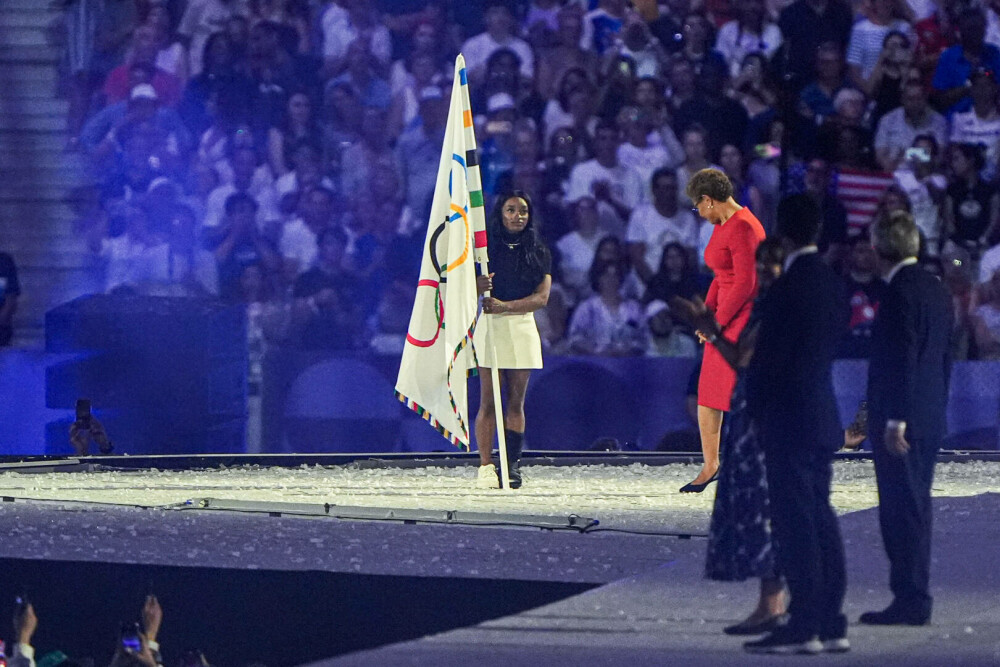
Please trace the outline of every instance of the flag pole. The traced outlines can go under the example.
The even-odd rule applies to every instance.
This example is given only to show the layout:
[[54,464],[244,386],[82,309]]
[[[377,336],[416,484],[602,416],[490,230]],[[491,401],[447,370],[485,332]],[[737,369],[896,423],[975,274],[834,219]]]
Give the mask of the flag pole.
[[[502,486],[504,490],[511,490],[510,483],[510,477],[504,426],[500,381],[495,342],[493,334],[493,314],[487,314],[487,345],[489,349],[491,377],[494,401],[493,401],[498,441],[501,470]],[[488,260],[483,252],[483,267],[484,275],[488,275]],[[489,297],[490,292],[485,292],[483,297]]]
[[[493,334],[493,315],[483,313],[486,326],[486,335],[493,393],[493,401],[500,460],[502,488],[510,491],[510,481],[503,415],[501,390],[495,342]],[[474,128],[471,118],[471,101],[465,74],[465,64],[464,55],[460,53],[456,59],[456,72],[463,84],[460,88],[463,96],[462,107],[467,110],[469,119],[466,125],[468,142],[474,153],[479,153]],[[475,242],[476,258],[481,267],[483,275],[489,275],[487,243]],[[471,190],[482,192],[482,184],[477,156],[475,166],[469,165],[468,177]],[[482,229],[484,238],[486,228],[484,206],[474,206],[471,211],[475,229]],[[491,296],[489,291],[483,293],[484,298]],[[489,450],[492,452],[492,441]]]

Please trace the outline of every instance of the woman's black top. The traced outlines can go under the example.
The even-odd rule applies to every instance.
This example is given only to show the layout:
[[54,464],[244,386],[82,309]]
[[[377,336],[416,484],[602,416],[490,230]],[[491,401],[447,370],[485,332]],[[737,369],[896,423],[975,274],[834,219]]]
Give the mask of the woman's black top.
[[518,234],[512,234],[500,225],[492,225],[488,231],[489,272],[494,274],[491,296],[502,301],[512,301],[530,296],[535,291],[546,275],[551,274],[551,253],[531,227],[530,226]]
[[678,296],[689,300],[699,294],[700,290],[696,277],[690,274],[683,275],[678,281],[671,280],[666,273],[657,273],[650,279],[645,295],[645,301],[660,300],[669,303],[671,298]]
[[970,187],[967,181],[961,180],[953,183],[948,187],[947,192],[952,201],[952,209],[955,227],[952,233],[952,239],[957,242],[978,240],[986,230],[989,225],[990,215],[990,198],[997,192],[994,187],[981,181]]

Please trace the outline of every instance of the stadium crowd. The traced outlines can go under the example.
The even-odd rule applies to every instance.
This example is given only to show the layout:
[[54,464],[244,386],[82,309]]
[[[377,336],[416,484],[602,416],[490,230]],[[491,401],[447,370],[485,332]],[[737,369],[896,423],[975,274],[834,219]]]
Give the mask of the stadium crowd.
[[78,228],[106,264],[106,290],[156,295],[210,295],[249,306],[252,336],[260,343],[399,354],[405,337],[445,126],[456,53],[466,57],[487,203],[514,188],[530,193],[537,227],[553,252],[553,290],[537,321],[548,352],[609,355],[697,356],[695,336],[670,313],[669,298],[699,294],[710,282],[701,258],[713,226],[695,216],[682,193],[690,174],[718,164],[770,233],[781,197],[804,191],[820,201],[825,219],[820,251],[843,276],[852,304],[851,332],[842,356],[865,358],[881,288],[867,231],[873,220],[902,208],[912,212],[923,235],[922,263],[946,283],[955,301],[955,359],[1000,359],[1000,110],[1000,1],[987,0],[639,0],[66,0],[72,148],[86,152],[95,184],[74,193]]

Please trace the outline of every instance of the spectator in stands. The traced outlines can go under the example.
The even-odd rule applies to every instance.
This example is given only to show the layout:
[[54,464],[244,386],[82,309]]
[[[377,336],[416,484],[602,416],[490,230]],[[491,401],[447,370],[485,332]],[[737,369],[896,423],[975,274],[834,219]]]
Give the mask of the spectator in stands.
[[699,286],[693,262],[693,254],[691,249],[677,242],[671,242],[664,247],[657,271],[649,281],[644,297],[646,304],[658,299],[668,304],[673,297],[678,296],[689,300],[704,291]]
[[703,67],[708,63],[712,63],[728,73],[728,66],[723,55],[711,47],[714,43],[712,26],[703,12],[699,11],[689,11],[684,18],[681,32],[682,36],[682,47],[678,55],[690,64],[695,78],[700,77]]
[[183,36],[189,40],[190,74],[195,76],[201,73],[203,68],[203,56],[205,52],[205,44],[213,33],[224,31],[228,20],[234,15],[232,5],[237,4],[231,0],[191,0],[186,3],[186,7],[177,30]]
[[910,37],[900,31],[892,31],[885,36],[882,52],[866,84],[865,94],[872,100],[874,107],[871,112],[873,126],[887,113],[902,104],[903,87],[910,81],[920,81],[919,71],[912,66],[912,45]]
[[651,302],[646,306],[645,313],[650,333],[650,345],[646,352],[646,356],[657,357],[686,358],[695,359],[698,355],[699,351],[697,342],[686,327],[681,323],[674,320],[667,304],[661,300],[656,300]]
[[984,252],[979,264],[979,271],[976,279],[978,283],[987,283],[995,272],[1000,271],[1000,240],[990,248]]
[[950,158],[952,178],[947,190],[943,208],[944,216],[944,231],[941,238],[968,251],[974,260],[978,260],[984,250],[995,240],[1000,227],[1000,196],[995,185],[981,179],[979,173],[982,168],[984,160],[980,147],[972,144],[952,144]]
[[681,140],[684,153],[684,161],[677,169],[677,178],[679,183],[686,183],[692,175],[705,168],[712,168],[721,170],[721,167],[709,161],[706,140],[706,129],[696,122],[686,129],[681,135]]
[[342,155],[343,164],[340,176],[340,193],[350,200],[362,194],[372,177],[377,166],[386,164],[395,165],[396,161],[390,145],[390,138],[386,131],[387,112],[382,108],[369,106],[364,109],[360,141],[345,149]]
[[543,114],[546,140],[550,141],[553,134],[559,129],[564,127],[580,129],[585,133],[593,130],[596,120],[593,115],[594,111],[594,95],[593,86],[585,69],[573,67],[564,69],[560,78],[556,94],[547,102]]
[[359,140],[363,116],[361,103],[357,92],[346,82],[327,87],[324,96],[325,114],[322,122],[324,163],[323,172],[332,178],[339,181],[342,165],[344,150]]
[[187,153],[192,145],[191,134],[175,110],[161,106],[157,91],[149,84],[139,84],[132,89],[128,100],[109,105],[86,122],[80,136],[80,143],[86,153],[93,159],[98,174],[106,174],[115,158],[123,153],[125,140],[140,125],[151,124],[175,149],[175,154],[179,156]]
[[571,320],[568,333],[571,349],[577,353],[610,356],[631,356],[644,354],[649,345],[649,333],[644,311],[639,302],[623,297],[624,264],[614,261],[602,261],[598,259],[590,269],[591,288],[595,294],[576,307]]
[[480,151],[482,189],[488,196],[497,193],[501,175],[512,169],[515,161],[515,126],[519,118],[514,98],[509,93],[501,92],[490,96],[487,103],[487,118]]
[[430,203],[436,182],[436,171],[426,167],[439,159],[450,102],[450,94],[440,86],[428,85],[418,90],[419,110],[412,126],[401,134],[396,144],[395,155],[399,168],[402,190],[405,202],[418,218],[425,218],[429,211]]
[[139,293],[148,296],[201,297],[215,297],[219,295],[219,276],[215,256],[200,246],[197,240],[197,222],[193,211],[184,206],[178,206],[174,210],[167,239],[159,244],[148,247],[135,259],[130,268],[127,283]]
[[266,137],[267,129],[280,124],[286,112],[289,95],[293,91],[318,85],[315,71],[285,49],[280,40],[280,26],[265,20],[253,26],[250,30],[246,63],[247,72],[251,79],[253,95],[251,102],[253,127],[255,132]]
[[625,237],[627,242],[632,266],[642,281],[651,289],[654,276],[662,264],[662,258],[667,247],[672,244],[678,244],[693,256],[698,243],[698,222],[690,210],[679,207],[679,185],[676,173],[668,168],[660,168],[654,172],[651,178],[652,201],[639,206],[631,215]]
[[849,148],[857,150],[856,154],[850,153],[851,158],[870,168],[875,166],[871,149],[872,145],[871,133],[865,125],[865,115],[867,100],[862,92],[854,88],[844,88],[838,92],[834,100],[835,115],[827,118],[817,132],[816,147],[820,155],[829,160],[838,159],[843,162],[847,156],[837,158],[843,153],[844,146],[842,132],[846,128],[856,133],[857,145],[847,144]]
[[[229,118],[236,122],[246,122],[251,111],[252,82],[242,70],[235,48],[228,34],[223,31],[210,36],[205,45],[202,71],[187,82],[178,110],[188,125],[194,132],[205,132],[211,124],[211,118]],[[213,114],[209,114],[210,103],[214,108]]]
[[[553,100],[562,89],[562,83],[569,70],[581,70],[585,78],[596,76],[598,65],[598,57],[595,52],[581,47],[583,28],[582,16],[578,5],[568,4],[559,10],[557,17],[558,27],[548,45],[540,49],[536,61],[536,89],[545,100]],[[567,99],[561,99],[563,107],[567,107]]]
[[668,155],[659,166],[677,167],[684,159],[683,149],[670,124],[671,116],[667,105],[665,84],[661,79],[653,77],[641,77],[636,81],[631,102],[639,110],[638,121],[648,134],[650,143],[660,143]]
[[347,239],[343,231],[335,227],[330,227],[321,231],[319,238],[319,250],[315,265],[296,279],[293,290],[294,303],[293,316],[293,327],[298,334],[301,346],[307,349],[353,349],[359,345],[362,328],[362,322],[357,293],[359,286],[351,274],[344,270],[343,264]]
[[593,196],[599,205],[602,228],[609,233],[621,235],[631,213],[642,201],[644,186],[638,173],[632,168],[619,162],[618,151],[621,141],[620,132],[614,122],[602,121],[595,130],[594,147],[594,158],[576,165],[571,173],[567,196],[571,202],[585,196]]
[[[127,205],[109,215],[98,218],[86,232],[88,245],[92,252],[104,261],[105,285],[104,293],[112,293],[118,288],[128,284],[130,277],[135,271],[135,265],[148,247],[157,241],[150,234],[146,211],[141,206]],[[112,224],[124,230],[119,234],[110,238],[109,230]]]
[[1000,360],[1000,271],[995,271],[989,281],[980,288],[983,296],[981,304],[975,310],[972,319],[979,359],[986,360]]
[[143,23],[153,28],[154,39],[158,49],[155,61],[155,65],[160,69],[176,77],[182,86],[186,84],[189,77],[189,68],[190,64],[187,50],[174,32],[175,24],[170,9],[166,2],[160,1],[149,5],[148,11]]
[[378,72],[376,68],[378,63],[364,39],[356,39],[348,48],[346,56],[346,68],[340,75],[329,82],[326,87],[340,83],[347,83],[354,88],[362,105],[366,107],[376,107],[387,111],[390,107],[392,102],[392,91],[388,83]]
[[21,292],[16,265],[11,255],[5,252],[0,252],[0,347],[9,345],[13,335],[13,318],[16,312]]
[[151,25],[143,25],[134,30],[130,56],[128,60],[114,69],[109,74],[102,88],[106,104],[112,104],[126,100],[136,85],[146,83],[151,84],[163,106],[176,106],[180,99],[183,83],[178,77],[158,67],[156,63],[159,52],[156,30]]
[[835,114],[834,101],[840,91],[849,85],[846,76],[846,65],[842,48],[836,42],[826,42],[817,47],[814,59],[816,73],[810,72],[810,79],[799,94],[798,112],[811,124],[818,127]]
[[709,155],[715,156],[724,144],[742,146],[746,135],[749,120],[746,110],[740,104],[725,95],[728,76],[728,71],[725,66],[713,61],[705,62],[697,81],[697,93],[695,97],[682,105],[677,111],[674,128],[682,133],[696,123],[702,125],[706,131],[705,137]]
[[747,113],[748,119],[747,131],[740,148],[749,151],[768,140],[767,134],[770,126],[779,117],[775,106],[778,100],[778,91],[768,74],[769,64],[761,53],[752,53],[745,57],[738,75],[733,82],[733,98],[742,104]]
[[892,173],[904,162],[904,152],[913,146],[918,135],[930,134],[938,145],[944,145],[947,137],[947,123],[945,118],[929,107],[923,85],[916,79],[905,84],[902,94],[901,105],[884,115],[879,121],[874,143],[877,161],[884,171]]
[[886,285],[876,273],[877,259],[869,239],[858,237],[851,241],[851,247],[845,280],[847,293],[851,310],[849,329],[841,346],[838,356],[842,358],[866,359],[870,356],[872,328],[879,303]]
[[120,2],[108,3],[89,0],[66,0],[62,5],[65,11],[66,64],[70,76],[68,94],[69,107],[68,116],[68,127],[71,137],[68,148],[74,149],[93,102],[93,96],[110,70],[121,62],[121,56],[138,19],[138,8],[134,2]]
[[731,76],[738,76],[746,56],[750,54],[761,54],[767,59],[772,58],[782,44],[782,36],[779,27],[768,20],[765,4],[764,0],[742,0],[738,6],[738,18],[728,22],[719,29],[714,47],[726,60],[729,66]]
[[280,26],[281,39],[287,50],[294,53],[307,54],[311,52],[311,30],[309,11],[307,3],[294,0],[250,0],[248,23],[252,25],[264,21],[268,21]]
[[785,42],[784,52],[780,59],[782,63],[781,69],[791,75],[791,85],[795,88],[799,88],[812,77],[812,68],[819,45],[832,43],[844,48],[848,44],[853,22],[853,13],[850,4],[844,0],[795,0],[781,11],[778,23]]
[[974,71],[978,69],[991,71],[995,76],[1000,70],[1000,50],[997,46],[985,42],[986,19],[983,10],[976,6],[970,6],[962,11],[958,19],[959,43],[946,49],[939,58],[931,84],[936,92],[937,107],[947,109],[949,114],[968,111],[972,107],[971,90],[971,78]]
[[819,251],[825,254],[828,263],[835,267],[839,266],[841,258],[847,242],[847,212],[844,207],[831,193],[830,167],[825,160],[814,158],[807,163],[804,181],[806,193],[818,203],[823,222],[818,243]]
[[749,180],[742,152],[736,145],[726,144],[720,149],[719,162],[723,172],[729,177],[734,189],[734,198],[741,205],[755,211],[763,209],[763,200],[760,190]]
[[617,115],[617,122],[624,140],[618,148],[618,161],[631,167],[637,171],[644,184],[644,199],[648,200],[651,193],[649,187],[653,173],[659,168],[675,160],[661,141],[651,142],[649,136],[658,136],[653,134],[650,127],[651,123],[642,117],[639,108],[632,106],[624,106]]
[[584,17],[583,22],[584,29],[581,44],[584,48],[602,54],[614,45],[624,27],[628,12],[628,3],[624,0],[598,0],[597,7],[588,12]]
[[521,76],[529,80],[534,77],[534,55],[529,45],[515,34],[517,24],[509,4],[504,0],[489,0],[484,17],[486,27],[485,31],[468,39],[460,48],[464,56],[470,80],[480,84],[486,80],[487,63],[493,54],[503,48],[514,52],[519,60]]
[[563,283],[569,290],[569,301],[571,305],[579,302],[589,292],[589,273],[598,245],[605,235],[600,229],[597,202],[593,195],[585,194],[570,203],[570,210],[576,222],[576,229],[560,238],[556,244],[560,261],[559,267]]
[[921,78],[929,84],[938,61],[943,51],[955,43],[957,14],[963,4],[963,0],[939,0],[934,3],[930,3],[932,11],[930,15],[917,21],[914,27],[914,31],[916,35],[915,62],[921,73]]
[[305,142],[318,147],[322,142],[322,133],[314,114],[310,95],[304,89],[291,93],[288,99],[285,116],[280,124],[270,128],[268,132],[268,161],[275,176],[279,177],[291,172],[290,155],[299,143]]
[[911,27],[902,16],[902,6],[905,0],[869,0],[867,15],[852,26],[850,39],[848,43],[846,57],[850,79],[856,87],[872,95],[874,91],[872,76],[880,62],[884,73],[885,69],[898,69],[902,64],[902,57],[900,52],[901,42],[887,39],[891,33],[901,33],[908,49]]
[[999,72],[976,68],[970,75],[970,94],[972,102],[971,108],[967,111],[954,113],[951,120],[951,131],[950,140],[952,144],[975,144],[981,146],[984,152],[985,164],[984,176],[991,178],[996,175],[998,163],[998,142],[1000,142],[1000,112],[998,112],[998,83],[996,78]]
[[544,238],[549,235],[547,228],[548,214],[552,212],[550,207],[543,203],[546,192],[545,174],[539,153],[540,148],[537,128],[531,119],[523,119],[514,125],[513,140],[513,166],[499,177],[497,191],[501,192],[517,190],[527,192],[534,202],[540,202],[538,208],[537,231]]
[[300,142],[294,148],[290,155],[291,163],[294,169],[274,181],[274,186],[278,197],[282,200],[289,194],[300,193],[312,186],[319,185],[332,190],[335,188],[333,181],[329,178],[323,175],[320,150],[318,146],[305,142]]
[[946,178],[937,171],[939,149],[938,144],[933,135],[917,135],[912,146],[906,153],[906,160],[893,174],[895,184],[903,190],[911,204],[914,220],[924,239],[926,253],[932,257],[937,256],[941,241],[942,228],[941,205],[948,184]]
[[408,56],[406,69],[399,82],[390,81],[393,97],[389,112],[388,131],[394,137],[417,123],[420,115],[420,92],[428,87],[439,87],[448,79],[441,74],[439,62],[433,54],[418,53]]
[[279,222],[281,216],[277,194],[267,173],[258,167],[256,152],[251,148],[235,148],[230,161],[233,177],[232,183],[221,184],[209,194],[206,204],[206,212],[202,222],[203,233],[206,239],[214,239],[216,243],[223,232],[223,219],[226,215],[227,202],[235,194],[245,194],[255,203],[256,225],[259,231],[270,230],[273,225]]
[[260,231],[256,219],[258,205],[251,196],[242,192],[234,192],[225,200],[225,216],[219,227],[216,237],[220,239],[214,248],[215,258],[218,264],[220,295],[225,301],[236,302],[241,300],[244,272],[250,267],[259,267],[267,273],[278,273],[281,268],[281,259],[275,249]]
[[322,36],[322,53],[324,60],[323,74],[327,78],[337,76],[349,68],[351,46],[355,45],[372,55],[379,71],[385,73],[391,61],[392,51],[391,36],[388,29],[379,21],[371,0],[344,0],[328,3],[319,20]]
[[299,217],[285,224],[280,235],[279,250],[284,259],[286,273],[293,279],[314,265],[318,252],[318,237],[326,228],[333,227],[334,201],[334,193],[325,187],[313,186],[302,192],[298,209]]
[[674,55],[668,71],[668,78],[669,88],[667,96],[667,105],[673,114],[686,102],[693,99],[696,91],[694,67],[688,60],[679,55]]

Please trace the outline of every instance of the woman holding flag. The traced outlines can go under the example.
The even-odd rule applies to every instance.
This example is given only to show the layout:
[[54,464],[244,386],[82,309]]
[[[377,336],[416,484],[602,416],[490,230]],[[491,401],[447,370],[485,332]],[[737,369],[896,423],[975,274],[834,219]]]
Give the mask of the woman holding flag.
[[[525,427],[524,402],[531,369],[542,367],[541,343],[533,313],[547,304],[551,286],[551,254],[534,227],[531,200],[525,192],[514,191],[500,197],[487,226],[488,251],[491,273],[487,276],[477,276],[477,288],[480,294],[489,293],[482,301],[483,312],[490,314],[489,335],[496,350],[497,368],[506,387],[504,428],[511,489],[522,485],[519,465]],[[474,430],[481,460],[476,485],[482,488],[498,488],[500,484],[499,462],[494,463],[493,454],[494,433],[497,429],[491,371],[486,354],[478,354],[481,397]]]

